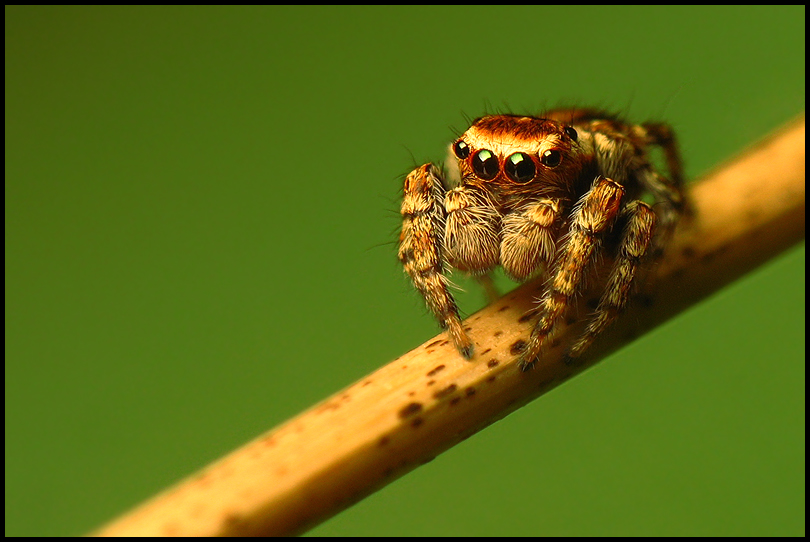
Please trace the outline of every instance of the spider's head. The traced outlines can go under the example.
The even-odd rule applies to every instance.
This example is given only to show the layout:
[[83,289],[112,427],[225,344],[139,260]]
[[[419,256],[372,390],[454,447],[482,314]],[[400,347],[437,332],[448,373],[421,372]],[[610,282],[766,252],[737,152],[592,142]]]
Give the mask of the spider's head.
[[457,181],[463,184],[479,184],[500,191],[512,191],[522,186],[539,188],[545,185],[561,185],[568,179],[575,178],[582,167],[584,152],[578,143],[579,135],[573,127],[556,121],[542,118],[511,115],[492,115],[477,119],[464,134],[450,145],[451,158],[450,163],[451,177],[457,167]]

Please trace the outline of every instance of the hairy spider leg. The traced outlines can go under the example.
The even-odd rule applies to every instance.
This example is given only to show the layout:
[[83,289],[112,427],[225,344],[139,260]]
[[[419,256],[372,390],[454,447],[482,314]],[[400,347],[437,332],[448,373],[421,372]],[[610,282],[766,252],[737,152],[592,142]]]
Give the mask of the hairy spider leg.
[[426,164],[414,170],[406,177],[404,185],[404,194],[401,210],[403,219],[398,256],[406,272],[443,328],[447,329],[457,349],[468,359],[472,357],[473,343],[462,327],[456,303],[449,290],[449,282],[444,273],[443,240],[446,217],[444,206],[445,191],[438,170],[431,164]]
[[525,371],[533,367],[541,353],[542,349],[556,322],[565,313],[570,301],[580,289],[586,269],[600,243],[600,234],[606,231],[614,221],[619,212],[625,190],[621,185],[607,178],[599,177],[575,207],[569,232],[555,261],[553,272],[546,292],[540,301],[539,317],[532,331],[522,357],[519,363],[521,370]]
[[568,352],[568,362],[578,357],[591,345],[595,338],[605,330],[617,317],[624,308],[630,296],[637,271],[651,244],[656,223],[656,215],[650,206],[638,200],[628,203],[621,212],[618,220],[626,219],[626,223],[622,232],[617,256],[614,262],[606,285],[596,310],[590,320],[586,329]]

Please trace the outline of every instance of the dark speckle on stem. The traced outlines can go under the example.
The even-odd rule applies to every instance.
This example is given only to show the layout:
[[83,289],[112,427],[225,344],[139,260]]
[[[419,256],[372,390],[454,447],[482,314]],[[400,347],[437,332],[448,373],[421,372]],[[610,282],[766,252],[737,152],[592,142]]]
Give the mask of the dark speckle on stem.
[[427,373],[426,377],[427,376],[431,377],[436,375],[437,374],[445,368],[445,364],[441,364],[436,367]]
[[526,342],[523,340],[519,340],[515,342],[510,346],[510,353],[513,355],[517,355],[521,353],[525,350],[526,346]]
[[441,399],[453,393],[457,388],[457,384],[450,384],[450,385],[434,393],[434,398]]
[[422,408],[422,404],[417,402],[412,402],[402,408],[399,412],[399,416],[402,418],[407,418],[421,412]]

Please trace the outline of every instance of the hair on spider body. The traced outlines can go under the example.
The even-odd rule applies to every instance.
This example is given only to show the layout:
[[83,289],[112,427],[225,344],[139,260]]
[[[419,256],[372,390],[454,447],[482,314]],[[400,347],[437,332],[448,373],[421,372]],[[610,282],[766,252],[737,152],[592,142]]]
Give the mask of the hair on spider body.
[[[684,197],[680,155],[671,129],[665,124],[632,124],[595,109],[556,109],[541,117],[506,114],[480,116],[450,145],[446,176],[431,163],[420,166],[405,177],[398,259],[429,307],[465,359],[473,356],[473,343],[462,325],[446,274],[450,267],[476,275],[486,275],[499,264],[510,278],[522,282],[542,272],[548,275],[545,291],[539,299],[533,328],[519,362],[524,371],[534,365],[558,322],[588,277],[593,260],[609,249],[614,257],[602,296],[581,337],[569,348],[568,359],[578,358],[625,307],[640,266],[648,254],[660,252],[683,211]],[[654,147],[662,148],[668,167],[668,178],[652,166],[649,151]],[[657,203],[656,210],[637,198],[648,192]]]

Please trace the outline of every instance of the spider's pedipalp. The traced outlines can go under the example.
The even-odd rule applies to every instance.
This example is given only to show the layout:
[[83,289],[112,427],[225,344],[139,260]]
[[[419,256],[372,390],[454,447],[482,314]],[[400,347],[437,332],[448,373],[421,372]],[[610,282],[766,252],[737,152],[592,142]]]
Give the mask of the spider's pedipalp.
[[560,220],[561,205],[558,200],[544,198],[532,202],[504,216],[502,222],[502,237],[500,245],[501,265],[508,276],[518,281],[525,281],[535,274],[540,266],[549,264],[554,256],[557,230]]
[[447,262],[457,269],[478,275],[487,273],[499,263],[499,239],[500,215],[493,205],[481,191],[471,187],[462,185],[447,191],[444,200],[444,207],[446,214],[443,243]]

